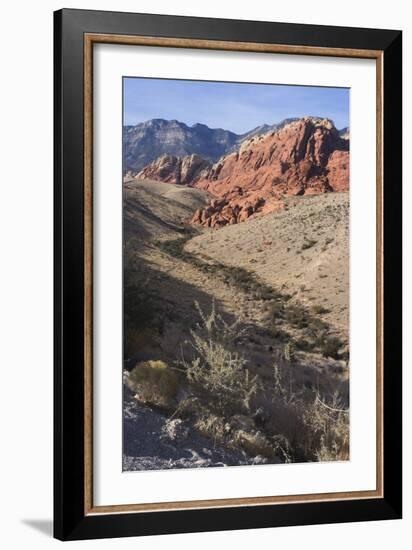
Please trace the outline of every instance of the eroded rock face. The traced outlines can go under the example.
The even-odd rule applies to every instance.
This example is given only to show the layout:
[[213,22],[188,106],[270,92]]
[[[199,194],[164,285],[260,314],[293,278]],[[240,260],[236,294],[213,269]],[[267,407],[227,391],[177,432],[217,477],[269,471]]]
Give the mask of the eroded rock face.
[[203,225],[207,227],[221,227],[227,225],[231,225],[242,222],[255,215],[261,215],[280,210],[284,208],[284,201],[267,201],[262,198],[257,198],[253,201],[246,200],[244,203],[236,199],[228,200],[226,198],[213,200],[208,207],[197,209],[191,221],[195,225]]
[[242,143],[238,151],[222,158],[209,169],[206,174],[192,184],[206,190],[218,198],[209,207],[195,213],[191,223],[214,227],[238,222],[282,208],[284,204],[282,199],[287,196],[309,194],[317,194],[336,191],[346,191],[349,187],[349,139],[342,139],[330,120],[307,117],[286,125],[279,131],[257,136]]
[[182,157],[171,155],[162,155],[142,170],[136,175],[136,179],[151,179],[170,183],[192,185],[201,178],[206,177],[212,164],[198,155],[194,154],[193,155]]
[[135,177],[139,179],[150,179],[171,183],[188,185],[206,190],[216,197],[207,208],[196,211],[192,219],[192,223],[211,227],[219,227],[244,221],[250,218],[266,214],[283,208],[285,196],[310,195],[336,191],[347,191],[349,187],[349,131],[347,130],[341,135],[330,120],[311,117],[296,120],[287,121],[276,130],[272,129],[265,134],[257,134],[243,141],[235,152],[223,156],[214,165],[197,154],[182,157],[166,154],[159,157],[140,171]]
[[348,151],[336,150],[330,155],[327,166],[328,172],[328,180],[330,185],[334,191],[347,191],[349,188],[349,155]]
[[130,171],[135,174],[164,154],[182,157],[193,154],[197,154],[214,162],[233,148],[244,137],[223,129],[212,129],[203,124],[196,124],[189,126],[176,120],[152,119],[134,126],[123,126],[123,164],[125,173]]

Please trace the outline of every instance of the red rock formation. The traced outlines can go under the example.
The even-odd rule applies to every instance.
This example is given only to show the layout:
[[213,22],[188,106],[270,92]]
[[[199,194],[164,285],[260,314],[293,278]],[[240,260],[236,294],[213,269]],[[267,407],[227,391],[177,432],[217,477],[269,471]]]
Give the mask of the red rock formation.
[[145,167],[136,175],[136,179],[151,179],[170,183],[181,184],[194,184],[198,179],[207,175],[208,170],[211,166],[209,162],[198,155],[194,154],[186,157],[179,157],[172,155],[163,155]]
[[349,187],[349,155],[348,151],[336,150],[330,155],[327,166],[328,170],[328,177],[329,183],[334,191],[347,191]]
[[331,121],[306,117],[284,127],[279,131],[257,136],[243,143],[238,151],[222,158],[216,163],[201,177],[192,183],[196,187],[207,190],[217,198],[208,208],[196,212],[191,223],[212,227],[235,223],[273,211],[283,207],[282,197],[292,195],[315,194],[334,191],[346,191],[349,187],[349,141],[341,138]]
[[258,198],[253,202],[247,201],[244,203],[222,199],[218,199],[212,200],[209,206],[205,208],[199,208],[195,213],[191,221],[192,224],[199,225],[203,225],[207,227],[221,227],[225,225],[230,225],[242,222],[253,216],[267,214],[267,213],[280,210],[284,208],[284,201],[274,201],[268,202],[263,199]]

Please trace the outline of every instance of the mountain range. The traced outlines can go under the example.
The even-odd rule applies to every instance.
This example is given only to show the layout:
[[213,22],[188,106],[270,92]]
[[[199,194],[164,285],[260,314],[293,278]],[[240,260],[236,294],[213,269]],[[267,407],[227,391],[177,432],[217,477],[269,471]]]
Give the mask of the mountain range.
[[205,159],[214,162],[227,153],[236,150],[244,140],[270,131],[277,130],[296,119],[288,118],[279,123],[270,125],[266,124],[259,126],[243,134],[237,134],[228,130],[220,129],[213,129],[203,124],[197,123],[191,126],[176,120],[154,119],[135,125],[127,125],[123,127],[123,161],[124,173],[135,173],[154,160],[164,154],[173,155],[180,157],[195,154],[199,155]]
[[243,139],[238,145],[222,156],[214,163],[198,154],[181,156],[162,154],[133,176],[139,180],[151,180],[190,186],[207,191],[212,197],[209,206],[198,209],[192,219],[192,223],[212,227],[221,227],[284,208],[284,196],[311,195],[337,191],[347,191],[349,187],[349,130],[338,131],[331,120],[314,117],[304,117],[300,119],[291,119],[274,127],[263,127],[255,130],[253,135]]

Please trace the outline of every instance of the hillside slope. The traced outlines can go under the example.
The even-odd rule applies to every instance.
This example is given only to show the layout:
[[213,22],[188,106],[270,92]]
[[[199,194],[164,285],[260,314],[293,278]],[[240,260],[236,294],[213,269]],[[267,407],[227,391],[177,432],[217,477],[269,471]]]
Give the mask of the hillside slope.
[[195,254],[204,254],[216,260],[247,269],[255,273],[267,284],[293,295],[295,299],[304,304],[324,311],[323,318],[335,326],[341,337],[348,340],[349,238],[349,193],[330,193],[317,196],[291,197],[285,200],[285,206],[283,210],[250,220],[247,223],[223,227],[217,231],[206,232],[190,240],[186,246],[188,251]]
[[126,242],[131,238],[135,239],[140,247],[166,232],[171,236],[180,234],[195,210],[206,205],[210,198],[210,194],[206,191],[149,180],[142,181],[130,178],[124,181],[123,201],[124,237]]

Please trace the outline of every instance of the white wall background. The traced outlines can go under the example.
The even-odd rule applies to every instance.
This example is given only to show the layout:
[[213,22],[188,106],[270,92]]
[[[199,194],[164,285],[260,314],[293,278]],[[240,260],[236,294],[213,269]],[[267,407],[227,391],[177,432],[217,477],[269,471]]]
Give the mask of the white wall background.
[[[51,538],[52,496],[52,153],[52,11],[64,7],[200,16],[403,29],[404,39],[405,98],[410,94],[412,73],[410,66],[412,55],[408,31],[412,29],[412,21],[408,3],[403,0],[387,2],[348,0],[338,5],[326,0],[311,2],[296,0],[292,3],[257,0],[251,2],[211,0],[203,4],[188,0],[122,0],[117,2],[106,0],[72,1],[65,5],[55,0],[35,2],[22,1],[3,5],[1,34],[0,139],[1,160],[0,165],[0,342],[0,404],[1,434],[0,470],[0,545],[8,550],[27,548],[33,550],[57,547],[58,542]],[[106,548],[185,549],[233,546],[237,548],[264,547],[344,550],[363,543],[375,549],[406,548],[412,535],[412,476],[405,467],[405,519],[401,521],[197,534],[71,543],[70,547]],[[407,367],[411,360],[412,300],[410,290],[405,289],[405,466],[412,460],[411,401],[406,399],[411,380]],[[404,185],[405,208],[405,281],[412,277],[412,222],[409,213],[412,206],[412,192]],[[411,107],[404,101],[404,127],[412,128]],[[410,132],[405,132],[404,153],[411,149]],[[405,183],[411,175],[409,165],[405,163]]]

